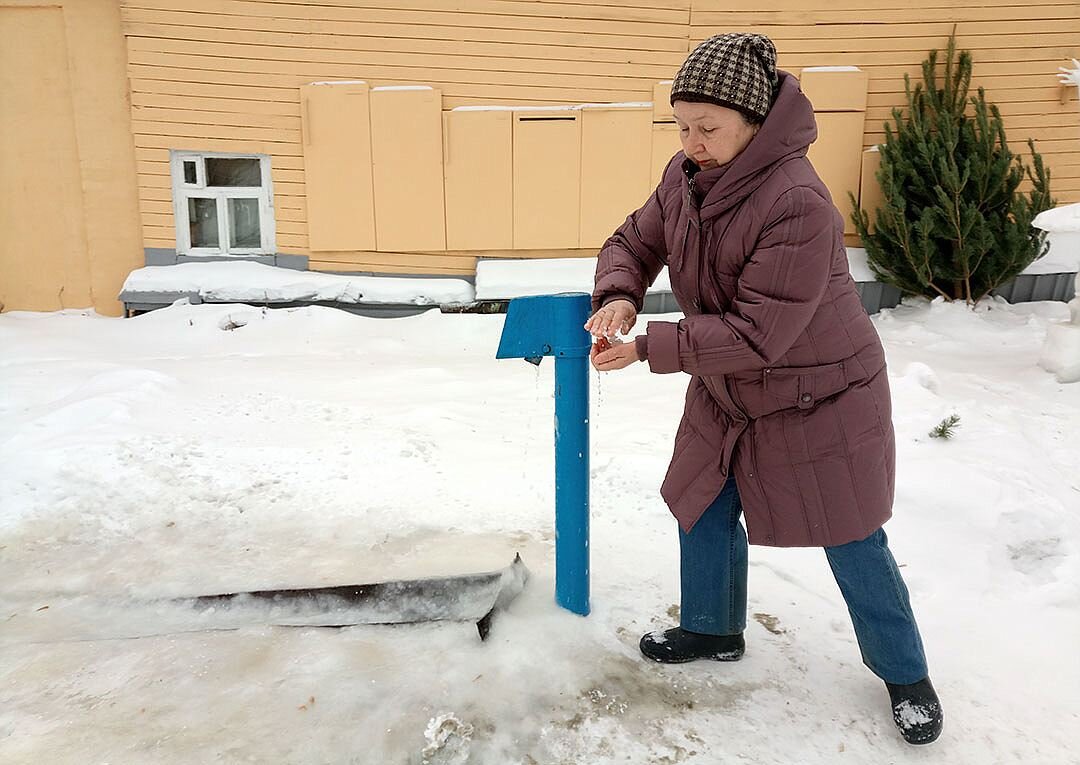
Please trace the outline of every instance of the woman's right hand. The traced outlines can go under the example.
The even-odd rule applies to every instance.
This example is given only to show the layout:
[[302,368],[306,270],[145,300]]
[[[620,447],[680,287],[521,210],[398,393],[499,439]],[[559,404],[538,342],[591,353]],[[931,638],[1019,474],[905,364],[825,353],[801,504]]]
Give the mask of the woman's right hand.
[[633,303],[627,300],[620,299],[612,301],[603,306],[592,315],[583,327],[594,336],[612,338],[618,333],[626,335],[636,323],[637,311]]

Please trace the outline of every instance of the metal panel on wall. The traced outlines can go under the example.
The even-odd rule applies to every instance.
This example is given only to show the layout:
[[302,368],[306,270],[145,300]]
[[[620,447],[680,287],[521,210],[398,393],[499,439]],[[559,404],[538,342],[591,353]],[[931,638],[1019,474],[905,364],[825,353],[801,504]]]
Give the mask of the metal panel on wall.
[[315,82],[300,88],[309,247],[314,251],[373,250],[376,245],[372,166],[369,87],[365,81]]
[[380,251],[443,251],[446,247],[443,175],[441,93],[425,86],[375,87],[371,92],[372,153],[376,233],[376,249]]
[[581,159],[581,111],[562,109],[526,110],[514,112],[514,179],[514,245],[516,249],[575,248],[579,245]]
[[513,247],[513,125],[511,112],[507,110],[473,109],[454,109],[443,114],[444,136],[444,169],[446,217],[446,247],[450,250],[486,250],[509,249]]

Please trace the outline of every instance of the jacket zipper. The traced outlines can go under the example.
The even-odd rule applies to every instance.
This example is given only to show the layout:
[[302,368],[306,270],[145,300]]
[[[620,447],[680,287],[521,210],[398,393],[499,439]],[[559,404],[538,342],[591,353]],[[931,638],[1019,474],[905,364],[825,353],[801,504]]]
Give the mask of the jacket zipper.
[[684,263],[688,255],[687,250],[687,245],[692,222],[693,199],[695,186],[695,179],[692,177],[688,177],[688,205],[686,226],[682,242],[681,253],[681,262]]
[[[688,180],[688,209],[687,228],[684,238],[683,250],[684,262],[687,256],[686,247],[691,225],[699,212],[695,198],[696,176],[691,176]],[[700,281],[702,252],[700,220],[698,220],[698,229],[699,237],[697,259],[695,266],[695,275],[694,288],[697,295],[693,302],[693,309],[700,312],[701,308],[700,296],[702,291]]]

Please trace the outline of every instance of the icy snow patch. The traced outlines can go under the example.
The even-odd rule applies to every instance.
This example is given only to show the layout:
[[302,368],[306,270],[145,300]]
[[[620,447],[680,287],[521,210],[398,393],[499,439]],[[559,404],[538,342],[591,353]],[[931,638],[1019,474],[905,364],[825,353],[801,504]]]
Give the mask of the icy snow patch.
[[469,760],[469,744],[475,728],[470,724],[462,721],[453,714],[449,713],[436,716],[429,721],[424,734],[427,743],[421,753],[425,765],[437,763],[441,765],[463,765]]

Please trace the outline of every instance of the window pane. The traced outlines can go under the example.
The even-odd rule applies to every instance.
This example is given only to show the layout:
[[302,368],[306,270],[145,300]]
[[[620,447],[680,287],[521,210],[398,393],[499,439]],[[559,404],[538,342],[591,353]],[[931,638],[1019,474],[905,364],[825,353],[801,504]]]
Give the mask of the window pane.
[[261,248],[259,205],[259,200],[255,198],[229,198],[228,203],[228,212],[230,247],[243,248]]
[[261,186],[261,179],[260,160],[256,158],[217,158],[207,157],[205,160],[208,186],[227,187],[243,186],[254,187]]
[[188,201],[188,209],[190,232],[191,247],[206,247],[219,248],[219,243],[217,209],[216,199],[191,197]]
[[197,184],[197,170],[195,161],[184,161],[183,164],[184,178],[184,182],[188,184]]

